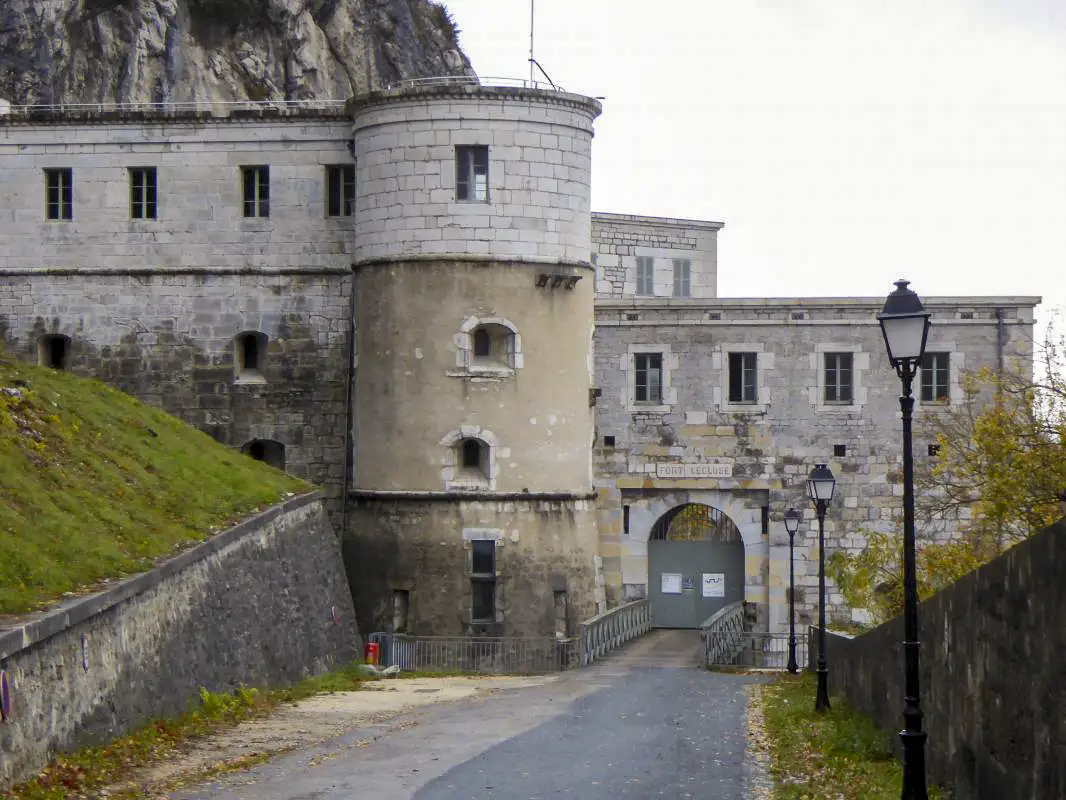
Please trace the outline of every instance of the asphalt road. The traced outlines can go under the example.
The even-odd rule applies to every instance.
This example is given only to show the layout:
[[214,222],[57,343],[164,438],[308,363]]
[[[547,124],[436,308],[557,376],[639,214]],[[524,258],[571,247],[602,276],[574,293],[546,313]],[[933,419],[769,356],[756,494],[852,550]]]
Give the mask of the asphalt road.
[[316,748],[297,751],[254,769],[171,795],[176,800],[505,800],[644,798],[743,800],[751,796],[751,782],[763,780],[745,753],[745,687],[754,677],[709,673],[696,667],[698,641],[692,631],[658,631],[594,667],[564,674],[546,685],[505,691],[471,700],[438,705],[381,725],[362,727]]

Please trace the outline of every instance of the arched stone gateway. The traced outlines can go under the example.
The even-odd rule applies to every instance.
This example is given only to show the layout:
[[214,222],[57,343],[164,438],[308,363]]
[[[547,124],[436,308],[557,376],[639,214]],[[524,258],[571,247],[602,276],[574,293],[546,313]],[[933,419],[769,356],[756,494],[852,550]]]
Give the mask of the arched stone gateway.
[[652,526],[648,540],[648,595],[651,600],[653,626],[665,628],[696,628],[708,617],[729,603],[743,600],[745,595],[745,552],[743,536],[735,522],[718,508],[704,504],[691,502],[675,506],[661,515]]

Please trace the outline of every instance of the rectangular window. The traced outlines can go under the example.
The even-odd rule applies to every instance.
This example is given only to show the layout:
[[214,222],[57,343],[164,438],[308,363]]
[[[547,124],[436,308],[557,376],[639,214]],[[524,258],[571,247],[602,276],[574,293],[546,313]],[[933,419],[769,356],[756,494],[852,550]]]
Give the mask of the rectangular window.
[[639,353],[634,355],[635,369],[635,394],[634,399],[636,403],[646,403],[659,406],[662,402],[662,353]]
[[157,219],[157,172],[155,167],[129,168],[130,202],[130,219]]
[[327,213],[329,217],[349,217],[354,215],[355,185],[355,165],[326,166],[327,178]]
[[644,257],[638,256],[636,262],[636,294],[642,296],[653,296],[654,292],[654,259],[651,257]]
[[753,404],[757,402],[757,353],[751,352],[729,353],[729,403]]
[[48,220],[71,220],[73,216],[73,192],[72,169],[67,168],[45,170],[46,184],[46,212]]
[[673,295],[676,297],[691,297],[690,284],[691,263],[689,259],[673,259]]
[[496,554],[496,542],[492,540],[471,540],[472,554],[471,586],[472,594],[472,622],[495,622]]
[[407,632],[410,597],[409,591],[405,590],[393,590],[393,633],[403,633]]
[[243,194],[243,216],[247,218],[262,217],[269,217],[269,166],[249,166],[242,168]]
[[824,403],[851,404],[853,400],[853,353],[824,353]]
[[920,371],[921,387],[921,402],[948,402],[950,395],[950,354],[945,352],[938,353],[928,353],[924,355]]
[[480,145],[473,146],[456,146],[456,199],[465,202],[488,202],[488,146]]

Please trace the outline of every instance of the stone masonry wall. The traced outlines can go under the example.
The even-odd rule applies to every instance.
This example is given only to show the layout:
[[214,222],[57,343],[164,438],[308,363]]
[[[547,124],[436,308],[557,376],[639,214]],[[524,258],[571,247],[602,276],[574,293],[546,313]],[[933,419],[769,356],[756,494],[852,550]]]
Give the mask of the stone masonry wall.
[[241,686],[285,684],[349,661],[359,652],[358,632],[338,544],[318,495],[297,497],[258,515],[159,566],[96,595],[81,598],[0,633],[0,664],[11,682],[13,716],[0,730],[0,786],[7,786],[38,771],[54,753],[106,742],[158,717],[174,715],[196,705],[200,687],[223,693]]
[[650,296],[669,297],[674,295],[673,259],[687,259],[690,263],[690,296],[696,298],[712,298],[717,296],[717,232],[723,227],[723,223],[655,217],[602,213],[592,214],[592,234],[594,261],[597,267],[596,297],[617,298],[637,295],[637,257],[653,258],[653,291]]
[[[883,299],[699,300],[598,301],[595,343],[596,383],[603,391],[597,405],[595,470],[601,499],[600,532],[608,599],[635,595],[647,580],[646,542],[652,519],[641,529],[622,530],[623,507],[659,492],[719,493],[737,508],[748,554],[747,600],[763,604],[771,631],[787,626],[788,540],[781,519],[790,505],[805,514],[796,541],[797,614],[800,622],[815,616],[817,599],[817,525],[811,503],[805,497],[804,480],[815,463],[828,462],[839,483],[826,519],[827,551],[864,549],[867,531],[893,532],[902,515],[902,464],[898,377],[888,364],[876,316]],[[936,298],[925,301],[935,316],[927,350],[951,354],[950,403],[962,402],[962,371],[990,366],[1030,370],[1033,298]],[[852,352],[855,371],[854,402],[844,406],[824,403],[824,353]],[[757,352],[758,395],[750,405],[728,402],[729,352]],[[662,404],[634,402],[634,354],[661,353],[664,367]],[[720,464],[730,468],[729,478],[676,478],[657,475],[662,464]],[[851,621],[851,610],[831,581],[828,593],[829,615]],[[753,506],[766,504],[769,522],[765,535],[750,516]],[[915,437],[915,459],[927,463],[929,441]],[[918,420],[944,406],[918,402]],[[955,522],[945,521],[939,535],[951,536]]]
[[[1066,642],[1066,583],[1062,580],[1061,565],[1066,559],[1066,522],[1061,521],[923,602],[919,607],[920,697],[928,737],[926,749],[929,778],[952,789],[959,800],[1037,800],[1066,797],[1066,685],[1062,680]],[[830,690],[841,693],[853,705],[867,713],[888,732],[901,730],[904,692],[903,618],[899,617],[856,638],[826,632]]]
[[[204,115],[193,119],[98,115],[85,121],[33,122],[18,116],[0,116],[0,183],[5,187],[0,227],[6,245],[0,252],[0,269],[95,268],[113,269],[188,268],[203,270],[223,267],[247,269],[286,268],[312,270],[349,265],[355,232],[351,217],[327,217],[325,165],[353,164],[346,147],[351,124],[336,118],[216,118]],[[70,168],[73,173],[73,220],[46,220],[45,168]],[[156,167],[158,198],[157,219],[131,219],[129,168]],[[241,166],[268,165],[270,178],[269,217],[244,217]]]
[[[200,428],[224,444],[240,447],[254,440],[272,440],[284,445],[285,470],[325,487],[331,514],[339,514],[345,461],[346,387],[349,360],[351,275],[346,271],[334,274],[104,274],[23,272],[0,281],[0,344],[27,361],[37,361],[39,337],[48,333],[70,336],[69,369],[76,374],[101,379]],[[237,377],[235,336],[246,331],[259,331],[268,339],[258,379],[252,383]]]

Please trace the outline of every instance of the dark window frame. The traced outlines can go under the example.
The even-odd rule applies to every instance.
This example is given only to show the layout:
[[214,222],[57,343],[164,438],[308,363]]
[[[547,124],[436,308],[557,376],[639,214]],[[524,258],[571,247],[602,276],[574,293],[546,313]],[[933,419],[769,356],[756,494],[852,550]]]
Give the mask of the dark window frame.
[[854,352],[826,352],[823,356],[823,402],[827,404],[844,405],[850,405],[854,404],[855,391]]
[[327,216],[333,218],[354,217],[355,201],[355,165],[351,164],[343,165],[330,165],[326,167],[327,211]]
[[944,351],[928,352],[924,354],[921,367],[919,371],[920,385],[920,398],[922,403],[950,403],[950,352]]
[[657,405],[663,405],[663,368],[664,354],[660,352],[640,352],[633,355],[634,378],[634,403],[638,404]]
[[46,168],[45,173],[46,197],[46,218],[51,221],[69,221],[73,219],[73,168]]
[[729,352],[728,357],[728,402],[732,404],[755,405],[758,401],[758,352],[743,351],[741,352]]
[[243,217],[248,218],[270,218],[270,173],[268,165],[241,166],[243,209]]
[[497,579],[497,564],[496,541],[489,539],[472,539],[471,544],[471,621],[475,623],[490,623],[496,621],[496,609],[495,594]]
[[128,169],[129,179],[130,203],[130,218],[136,220],[148,220],[157,219],[158,209],[158,179],[156,167],[132,167]]
[[[489,179],[489,145],[456,145],[455,152],[456,201],[460,202],[479,203],[490,203]],[[483,183],[479,182],[479,178],[483,178]]]

